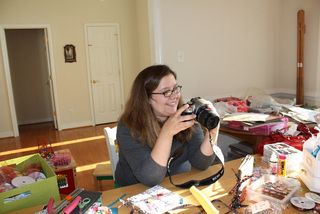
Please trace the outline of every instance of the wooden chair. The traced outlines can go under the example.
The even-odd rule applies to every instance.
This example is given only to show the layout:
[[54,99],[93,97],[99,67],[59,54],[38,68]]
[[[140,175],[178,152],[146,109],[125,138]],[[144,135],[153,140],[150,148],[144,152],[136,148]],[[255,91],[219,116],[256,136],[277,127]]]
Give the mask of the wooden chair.
[[[112,128],[108,127],[107,126],[104,130],[108,152],[110,160],[110,164],[99,164],[97,165],[95,171],[94,169],[93,175],[96,179],[98,183],[98,187],[100,191],[101,189],[101,181],[104,180],[114,180],[115,176],[115,170],[119,159],[118,156],[118,148],[116,140],[116,137],[117,127]],[[114,181],[114,187],[118,187],[116,183]]]
[[99,191],[102,191],[102,181],[105,180],[113,180],[113,175],[112,173],[111,164],[97,164],[95,169],[93,173],[93,175],[94,177]]

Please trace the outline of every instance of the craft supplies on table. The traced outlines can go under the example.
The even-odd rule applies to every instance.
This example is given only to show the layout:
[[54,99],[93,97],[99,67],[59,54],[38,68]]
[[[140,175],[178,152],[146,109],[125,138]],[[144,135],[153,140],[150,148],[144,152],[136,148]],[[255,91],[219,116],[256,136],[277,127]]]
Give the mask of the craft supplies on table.
[[206,212],[206,213],[210,213],[214,214],[215,213],[219,213],[219,212],[214,206],[211,202],[209,198],[202,192],[194,186],[193,186],[189,189],[192,194],[200,204]]
[[296,179],[266,174],[262,176],[262,177],[255,181],[247,187],[248,195],[249,200],[258,201],[269,200],[282,206],[286,205],[290,199],[300,187],[300,182]]
[[287,175],[287,159],[286,155],[282,154],[280,154],[279,157],[279,164],[278,175],[286,177]]
[[127,199],[125,205],[131,207],[141,213],[150,214],[161,214],[181,206],[184,204],[184,200],[181,196],[176,193],[169,190],[161,186],[157,185],[153,187],[152,187],[141,193],[133,196]]
[[303,146],[303,158],[301,166],[301,173],[299,173],[299,175],[301,179],[309,189],[309,190],[320,193],[320,152],[318,152],[315,157],[314,154],[314,148],[316,148],[319,143],[320,139],[320,135],[318,133],[317,137],[314,136],[310,138],[306,141],[305,142]]
[[316,177],[320,178],[320,152],[319,152],[314,156],[313,152],[317,146],[319,140],[320,142],[320,135],[318,134],[319,136],[310,138],[306,141],[305,142],[303,146],[303,163],[305,168],[315,177]]
[[278,142],[280,143],[269,144],[265,144],[264,146],[263,153],[263,161],[268,163],[271,157],[272,153],[275,153],[278,159],[280,155],[285,155],[286,157],[286,171],[288,172],[295,171],[300,169],[300,163],[301,165],[303,155],[301,151],[289,145],[282,142]]
[[[4,161],[0,162],[0,166],[4,166],[15,165],[18,171],[26,171],[22,169],[28,168],[28,172],[27,175],[31,174],[37,177],[33,178],[30,176],[19,176],[15,177],[15,181],[13,183],[16,187],[4,192],[0,193],[0,213],[4,213],[41,204],[46,204],[52,196],[56,200],[60,199],[57,183],[56,175],[53,170],[43,158],[38,154],[34,154]],[[27,167],[31,165],[40,165],[42,172],[37,176],[30,171],[35,170]],[[44,174],[46,178],[41,178]]]
[[245,208],[245,214],[260,214],[267,213],[278,214],[282,214],[282,210],[281,207],[277,206],[278,205],[267,200],[263,200],[256,203],[252,204]]
[[59,189],[60,194],[68,194],[75,190],[77,182],[76,177],[76,163],[69,149],[65,149],[61,150],[58,150],[54,152],[54,156],[51,158],[58,157],[65,157],[61,159],[52,159],[56,161],[54,163],[50,158],[49,161],[57,176],[57,178]]
[[270,157],[268,165],[269,165],[269,171],[270,169],[271,174],[276,175],[278,172],[278,157],[275,152],[272,152],[271,156]]
[[50,162],[51,162],[53,166],[57,167],[58,166],[66,166],[70,165],[72,156],[71,157],[71,152],[67,149],[63,150],[61,150],[54,152],[54,155],[50,158]]

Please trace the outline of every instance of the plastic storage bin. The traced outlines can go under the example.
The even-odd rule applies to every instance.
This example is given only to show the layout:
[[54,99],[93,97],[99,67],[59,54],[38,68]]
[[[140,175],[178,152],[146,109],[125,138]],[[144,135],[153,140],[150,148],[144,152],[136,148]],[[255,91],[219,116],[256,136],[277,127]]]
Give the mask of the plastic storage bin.
[[[0,193],[0,213],[4,213],[41,204],[47,204],[50,198],[53,197],[56,201],[60,200],[59,190],[58,188],[56,175],[53,170],[43,158],[38,154],[33,154],[35,155],[30,155],[0,162],[0,166],[12,165],[16,165],[16,169],[22,169],[31,164],[36,163],[40,163],[42,169],[47,178],[42,180],[37,181],[33,183],[24,185],[20,187],[12,189],[8,191]],[[16,197],[24,194],[24,197]]]
[[297,179],[291,178],[282,177],[273,175],[263,175],[262,177],[255,181],[250,185],[247,187],[248,195],[249,200],[260,201],[265,200],[269,200],[274,203],[278,203],[279,205],[284,206],[288,203],[289,200],[295,193],[300,187],[300,183]]
[[318,177],[320,180],[320,153],[317,154],[317,157],[312,156],[311,152],[311,148],[310,150],[304,147],[303,152],[303,162],[305,169],[306,169],[313,175],[311,176]]
[[304,183],[308,188],[311,191],[315,192],[320,193],[320,177],[315,177],[307,168],[305,164],[302,164],[302,171],[303,172],[299,173],[299,176]]
[[302,169],[300,174],[299,172],[299,175],[301,179],[310,190],[316,192],[320,193],[320,152],[317,153],[316,157],[312,156],[312,152],[315,147],[316,146],[318,137],[313,136],[306,141],[305,142],[303,146],[303,152]]
[[302,161],[303,157],[303,152],[289,145],[282,142],[278,142],[280,143],[268,144],[264,145],[263,157],[263,161],[268,162],[273,152],[274,153],[275,153],[279,159],[279,155],[282,154],[286,155],[287,163],[287,172],[299,170],[300,169],[300,165]]

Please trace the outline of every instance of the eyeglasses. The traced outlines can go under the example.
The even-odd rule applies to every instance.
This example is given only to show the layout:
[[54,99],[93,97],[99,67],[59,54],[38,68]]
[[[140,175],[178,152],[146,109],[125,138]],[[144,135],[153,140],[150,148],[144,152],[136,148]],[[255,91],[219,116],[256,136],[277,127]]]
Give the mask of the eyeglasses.
[[174,94],[179,94],[181,91],[182,86],[178,85],[176,86],[171,90],[168,90],[163,92],[155,93],[150,93],[153,94],[161,94],[165,97],[171,97],[173,93]]

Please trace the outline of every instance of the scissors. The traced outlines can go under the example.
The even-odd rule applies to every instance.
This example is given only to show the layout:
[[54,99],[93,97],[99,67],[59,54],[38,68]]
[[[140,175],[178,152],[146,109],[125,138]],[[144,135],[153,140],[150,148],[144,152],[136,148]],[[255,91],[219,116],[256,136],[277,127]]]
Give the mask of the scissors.
[[81,211],[82,211],[82,210],[87,204],[91,202],[91,199],[87,197],[87,198],[82,199],[79,203],[78,206]]

